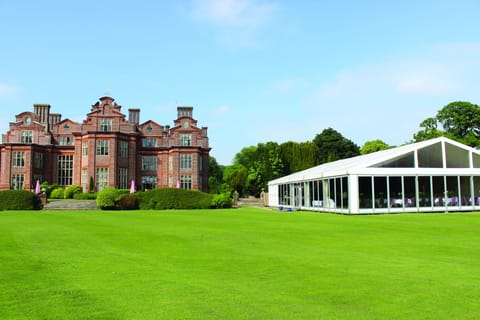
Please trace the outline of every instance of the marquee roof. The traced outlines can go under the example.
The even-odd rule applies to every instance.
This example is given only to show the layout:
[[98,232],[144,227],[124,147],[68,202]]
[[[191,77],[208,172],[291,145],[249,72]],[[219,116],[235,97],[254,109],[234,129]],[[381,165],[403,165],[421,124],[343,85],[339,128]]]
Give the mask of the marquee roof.
[[461,169],[476,169],[480,171],[480,151],[445,137],[439,137],[434,139],[401,146],[373,153],[327,163],[288,175],[269,182],[269,184],[278,184],[327,177],[351,174],[360,174],[365,173],[371,174],[385,172],[401,172],[410,173],[428,170]]

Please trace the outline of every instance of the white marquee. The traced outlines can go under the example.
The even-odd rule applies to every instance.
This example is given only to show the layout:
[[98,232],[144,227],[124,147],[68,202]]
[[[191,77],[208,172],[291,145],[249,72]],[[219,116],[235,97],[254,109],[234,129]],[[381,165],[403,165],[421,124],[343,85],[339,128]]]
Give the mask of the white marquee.
[[324,164],[283,177],[269,182],[269,205],[284,208],[290,208],[351,214],[365,213],[412,212],[447,211],[465,211],[480,210],[480,151],[444,137],[440,137],[430,140]]

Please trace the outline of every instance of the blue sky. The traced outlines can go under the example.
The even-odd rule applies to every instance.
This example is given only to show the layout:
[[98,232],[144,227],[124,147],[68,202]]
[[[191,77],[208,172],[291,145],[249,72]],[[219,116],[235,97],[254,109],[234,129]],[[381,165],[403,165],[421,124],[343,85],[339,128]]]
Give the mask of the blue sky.
[[139,1],[38,1],[0,0],[0,132],[4,133],[17,113],[33,110],[33,103],[50,103],[54,112],[61,113],[64,117],[81,122],[98,98],[108,93],[121,105],[126,115],[128,108],[141,108],[141,122],[151,119],[159,123],[173,125],[178,105],[191,105],[200,126],[208,126],[212,154],[220,164],[228,165],[242,148],[262,142],[309,141],[326,128],[331,127],[360,146],[367,140],[381,139],[392,146],[411,140],[421,121],[436,114],[445,104],[459,100],[480,104],[480,1],[379,1],[320,1],[232,0]]

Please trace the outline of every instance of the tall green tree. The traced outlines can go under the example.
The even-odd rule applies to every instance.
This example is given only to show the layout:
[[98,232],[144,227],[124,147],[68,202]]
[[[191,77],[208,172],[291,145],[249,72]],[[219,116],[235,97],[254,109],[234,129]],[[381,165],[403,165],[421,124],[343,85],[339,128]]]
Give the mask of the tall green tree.
[[317,134],[313,140],[319,151],[317,160],[317,164],[321,164],[338,160],[352,157],[360,155],[360,147],[350,140],[344,137],[338,132],[332,128],[328,128],[323,130],[320,134]]
[[297,143],[297,142],[288,141],[280,145],[280,157],[284,167],[284,174],[286,175],[306,169],[315,166],[319,154],[317,146],[311,141]]
[[235,155],[233,164],[244,167],[247,171],[247,175],[244,187],[247,192],[251,195],[259,195],[262,188],[267,188],[268,181],[275,179],[283,175],[283,164],[279,155],[279,145],[275,142],[268,142],[264,143],[260,143],[256,146],[251,146],[243,148],[240,152]]
[[239,164],[232,164],[234,165],[227,166],[224,171],[224,180],[227,184],[232,190],[236,190],[241,195],[246,193],[246,183],[248,174],[248,170],[243,165]]
[[420,123],[421,130],[414,134],[414,142],[419,142],[439,137],[444,135],[445,133],[441,130],[438,129],[438,122],[436,118],[431,117],[424,120]]
[[438,112],[436,117],[438,121],[442,126],[446,134],[472,147],[478,147],[480,144],[480,108],[478,105],[463,101],[455,101],[445,106],[440,110]]
[[225,191],[224,184],[223,176],[224,174],[225,166],[218,164],[217,160],[212,156],[209,157],[209,162],[208,181],[209,185],[210,193],[218,194],[223,192]]
[[360,154],[362,154],[362,155],[384,150],[391,148],[390,146],[383,141],[379,139],[375,139],[377,140],[366,141],[360,149]]

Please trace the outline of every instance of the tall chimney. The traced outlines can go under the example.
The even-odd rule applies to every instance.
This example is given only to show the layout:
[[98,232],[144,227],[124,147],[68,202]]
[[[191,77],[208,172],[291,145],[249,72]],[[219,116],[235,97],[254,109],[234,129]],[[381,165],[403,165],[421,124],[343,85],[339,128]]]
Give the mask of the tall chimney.
[[61,114],[57,113],[51,113],[49,116],[49,124],[52,125],[53,125],[61,121]]
[[194,107],[184,106],[181,106],[177,107],[177,112],[178,118],[187,117],[188,117],[192,118],[193,108]]
[[38,121],[43,124],[48,124],[49,119],[50,115],[50,107],[52,107],[48,104],[34,104],[34,112],[38,118]]
[[140,121],[140,109],[129,109],[129,117],[128,121],[130,122],[138,125]]

